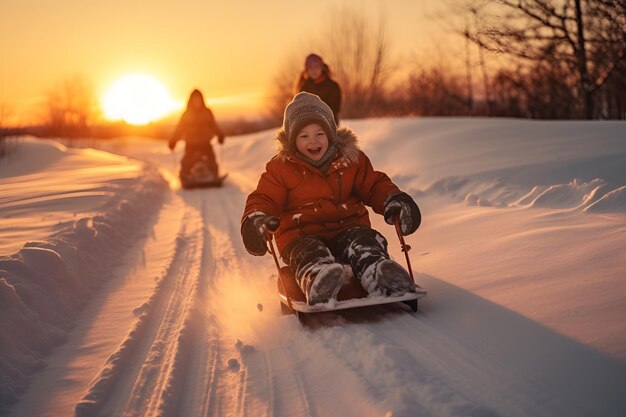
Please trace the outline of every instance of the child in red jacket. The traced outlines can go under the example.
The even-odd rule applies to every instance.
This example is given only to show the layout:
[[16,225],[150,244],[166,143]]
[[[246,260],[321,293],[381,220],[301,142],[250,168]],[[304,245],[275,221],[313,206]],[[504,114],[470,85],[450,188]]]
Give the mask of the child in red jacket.
[[393,224],[394,217],[399,219],[401,231],[404,235],[412,234],[420,225],[421,215],[417,205],[409,195],[399,190],[386,174],[374,170],[368,158],[358,147],[354,133],[346,127],[337,129],[332,110],[316,95],[303,92],[296,95],[285,110],[283,126],[277,133],[279,152],[266,166],[256,189],[248,196],[242,220],[241,232],[244,244],[249,253],[260,256],[267,252],[266,228],[275,230],[274,235],[281,258],[293,269],[297,281],[310,304],[327,302],[336,296],[342,284],[343,264],[349,264],[366,291],[371,294],[400,295],[417,290],[407,271],[389,257],[386,239],[371,227],[366,204],[377,213],[383,214],[387,223]]

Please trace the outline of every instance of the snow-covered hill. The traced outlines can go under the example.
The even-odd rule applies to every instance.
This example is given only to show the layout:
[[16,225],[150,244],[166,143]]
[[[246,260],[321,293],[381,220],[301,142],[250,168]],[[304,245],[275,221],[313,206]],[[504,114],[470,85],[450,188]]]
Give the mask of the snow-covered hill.
[[[315,316],[304,329],[293,317],[280,317],[272,260],[247,256],[239,237],[239,220],[245,200],[275,149],[272,131],[230,138],[217,154],[229,177],[223,189],[184,191],[177,188],[176,161],[162,142],[128,138],[101,143],[100,150],[68,149],[55,143],[28,139],[19,142],[12,157],[0,162],[0,303],[0,414],[15,416],[173,416],[177,415],[358,416],[620,416],[626,414],[626,287],[624,261],[626,257],[626,147],[623,122],[538,122],[534,121],[436,118],[347,121],[377,169],[387,172],[398,185],[414,196],[424,211],[423,225],[408,241],[418,282],[430,292],[416,315],[396,305]],[[393,257],[403,258],[391,227],[375,216],[372,224],[388,236]]]

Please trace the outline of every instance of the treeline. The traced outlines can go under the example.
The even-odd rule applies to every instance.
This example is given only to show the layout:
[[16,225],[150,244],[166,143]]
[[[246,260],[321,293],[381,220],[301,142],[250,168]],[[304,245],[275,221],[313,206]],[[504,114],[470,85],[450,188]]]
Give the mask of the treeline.
[[[281,125],[284,106],[291,100],[295,80],[302,69],[304,57],[310,52],[318,52],[331,67],[333,77],[342,87],[343,101],[340,117],[344,119],[383,116],[489,116],[546,119],[626,119],[626,1],[619,0],[448,0],[454,10],[444,17],[452,32],[457,34],[463,53],[442,50],[443,63],[414,62],[407,71],[392,54],[392,46],[383,20],[374,21],[347,6],[333,9],[314,40],[288,57],[270,85],[265,113],[253,119],[218,120],[226,135],[244,134]],[[168,138],[174,127],[175,120],[155,122],[144,126],[103,122],[93,89],[80,77],[72,77],[57,85],[48,93],[41,117],[42,123],[29,131],[39,136],[82,137],[109,137],[133,135]],[[0,113],[0,128],[6,118],[6,109],[2,106]]]
[[[510,0],[484,1],[458,0],[450,2],[454,11],[445,16],[448,21],[463,22],[449,27],[466,43],[464,57],[450,57],[448,65],[421,65],[417,63],[404,79],[398,80],[390,77],[399,66],[391,57],[390,47],[384,24],[369,21],[365,16],[348,8],[336,9],[321,37],[312,44],[331,66],[335,80],[341,85],[344,98],[341,114],[342,118],[409,115],[434,116],[496,116],[546,119],[626,119],[626,3],[622,0]],[[277,118],[290,98],[292,80],[303,65],[294,57],[276,77],[273,99],[274,114]]]
[[[448,68],[434,68],[419,70],[409,76],[402,87],[380,96],[370,115],[468,116],[507,117],[541,119],[588,119],[583,101],[575,80],[562,66],[555,64],[537,63],[532,65],[518,65],[510,69],[499,69],[489,77],[487,90],[468,86],[466,78],[455,74]],[[622,62],[622,68],[614,72],[593,94],[591,119],[626,119],[626,68]],[[480,96],[475,90],[482,90]]]
[[[145,137],[168,140],[175,128],[175,122],[167,121],[159,121],[141,125],[135,125],[124,122],[105,122],[101,121],[86,125],[79,125],[63,124],[53,125],[45,124],[35,127],[20,129],[20,131],[40,137],[88,138],[96,138],[105,139],[126,136]],[[270,118],[249,119],[233,119],[219,120],[219,124],[226,136],[232,136],[255,132],[277,126],[277,121]]]

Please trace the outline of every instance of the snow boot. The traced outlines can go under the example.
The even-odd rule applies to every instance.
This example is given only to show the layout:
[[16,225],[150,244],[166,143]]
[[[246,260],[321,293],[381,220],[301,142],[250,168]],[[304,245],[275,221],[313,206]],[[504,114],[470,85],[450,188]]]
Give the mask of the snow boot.
[[373,265],[374,270],[373,277],[373,283],[375,290],[386,296],[400,296],[408,293],[423,292],[421,288],[416,286],[409,274],[403,267],[393,260],[388,259],[384,259]]
[[343,284],[343,274],[344,270],[343,265],[336,263],[325,264],[317,265],[312,268],[305,280],[307,303],[311,305],[328,302],[332,299],[336,299],[338,293]]
[[354,227],[339,235],[332,243],[332,248],[341,255],[340,259],[346,259],[350,264],[355,274],[368,294],[395,295],[400,295],[410,292],[415,292],[415,286],[407,271],[394,261],[390,260],[387,251],[387,241],[380,233],[373,229],[364,227]]
[[343,266],[335,261],[334,257],[327,246],[320,239],[312,237],[304,237],[294,241],[284,250],[283,257],[293,270],[297,282],[307,299],[308,304],[324,303],[336,297],[343,283]]

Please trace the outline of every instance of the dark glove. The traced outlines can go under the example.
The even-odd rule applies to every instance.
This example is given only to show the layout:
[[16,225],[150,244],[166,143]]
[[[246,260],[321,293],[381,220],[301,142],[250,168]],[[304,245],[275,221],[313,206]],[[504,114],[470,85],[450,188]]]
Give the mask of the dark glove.
[[176,141],[171,140],[168,142],[168,146],[170,150],[174,150],[174,149],[176,145]]
[[404,192],[389,197],[385,203],[384,216],[386,223],[393,225],[395,218],[398,218],[402,235],[409,235],[416,231],[421,222],[421,214],[417,205],[410,195]]
[[242,238],[247,251],[251,254],[257,256],[261,256],[266,254],[268,249],[267,245],[266,230],[274,231],[278,228],[280,223],[278,217],[267,215],[263,213],[258,213],[250,216],[242,223],[241,232]]
[[218,142],[219,144],[223,144],[225,139],[225,137],[223,136],[218,136]]

